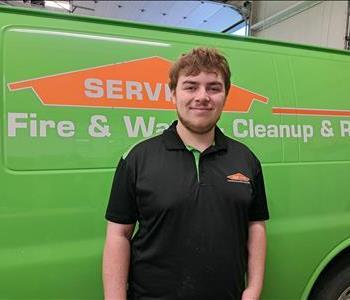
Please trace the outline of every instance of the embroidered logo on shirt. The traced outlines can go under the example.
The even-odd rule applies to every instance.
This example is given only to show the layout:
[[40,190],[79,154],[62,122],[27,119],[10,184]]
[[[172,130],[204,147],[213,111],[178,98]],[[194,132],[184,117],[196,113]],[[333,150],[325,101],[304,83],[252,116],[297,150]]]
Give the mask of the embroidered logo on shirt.
[[228,175],[227,177],[227,181],[230,182],[235,182],[247,184],[250,184],[250,179],[246,176],[240,173],[234,173],[236,174]]

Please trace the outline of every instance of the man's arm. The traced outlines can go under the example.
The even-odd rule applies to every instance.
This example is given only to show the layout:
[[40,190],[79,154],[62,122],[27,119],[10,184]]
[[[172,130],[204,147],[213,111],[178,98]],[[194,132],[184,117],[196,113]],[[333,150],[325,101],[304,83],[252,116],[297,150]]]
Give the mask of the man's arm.
[[105,243],[103,259],[103,279],[105,300],[126,300],[127,281],[129,268],[130,254],[130,241],[134,228],[134,224],[119,224],[111,222],[108,222],[107,227],[106,241]]
[[265,267],[266,245],[266,230],[264,221],[254,221],[249,223],[248,253],[248,267],[247,286],[242,296],[242,300],[259,300],[261,291],[263,286],[263,282]]

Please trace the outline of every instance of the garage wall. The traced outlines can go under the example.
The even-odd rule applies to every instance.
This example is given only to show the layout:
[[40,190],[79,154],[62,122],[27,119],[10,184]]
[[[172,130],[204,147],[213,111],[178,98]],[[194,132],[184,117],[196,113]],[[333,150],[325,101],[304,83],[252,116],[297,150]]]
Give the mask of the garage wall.
[[251,35],[258,37],[262,37],[277,40],[289,41],[299,43],[310,44],[342,49],[344,49],[347,13],[347,1],[253,1],[252,8],[252,26]]

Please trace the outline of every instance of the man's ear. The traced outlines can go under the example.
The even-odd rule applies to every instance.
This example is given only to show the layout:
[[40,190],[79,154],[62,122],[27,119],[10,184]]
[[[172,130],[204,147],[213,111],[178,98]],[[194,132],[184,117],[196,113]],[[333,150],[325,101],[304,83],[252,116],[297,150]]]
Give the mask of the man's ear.
[[175,89],[173,90],[171,90],[171,100],[174,105],[176,102],[176,93]]

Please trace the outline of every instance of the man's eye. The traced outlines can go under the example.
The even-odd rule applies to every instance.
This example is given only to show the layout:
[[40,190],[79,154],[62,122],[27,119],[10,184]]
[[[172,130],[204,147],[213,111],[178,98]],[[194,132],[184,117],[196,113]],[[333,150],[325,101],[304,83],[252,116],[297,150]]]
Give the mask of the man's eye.
[[185,90],[190,90],[191,91],[195,90],[195,87],[193,86],[189,86],[185,87]]
[[221,90],[221,88],[219,87],[210,87],[209,90],[215,92],[220,92]]

